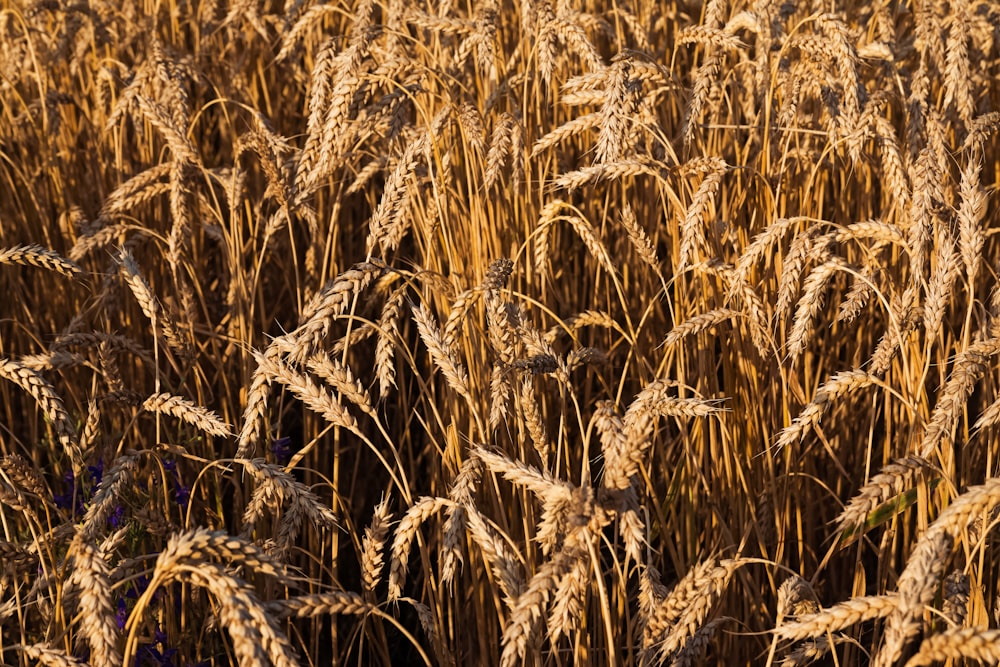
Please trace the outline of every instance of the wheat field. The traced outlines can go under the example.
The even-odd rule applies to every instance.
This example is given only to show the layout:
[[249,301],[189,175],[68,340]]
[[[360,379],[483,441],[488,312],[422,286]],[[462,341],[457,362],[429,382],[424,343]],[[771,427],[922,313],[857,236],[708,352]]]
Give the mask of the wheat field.
[[1000,205],[1000,6],[992,2],[755,2],[286,0],[3,0],[0,16],[0,665],[363,665],[956,665],[1000,662]]

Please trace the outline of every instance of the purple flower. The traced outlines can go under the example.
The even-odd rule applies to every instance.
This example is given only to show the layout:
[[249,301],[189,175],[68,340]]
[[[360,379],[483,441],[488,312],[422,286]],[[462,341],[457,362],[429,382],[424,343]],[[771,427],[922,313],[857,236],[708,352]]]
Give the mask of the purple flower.
[[58,508],[62,509],[73,510],[74,514],[83,514],[83,498],[76,487],[74,474],[71,469],[63,476],[63,486],[66,493],[60,494],[53,494],[53,500]]
[[[158,625],[154,632],[154,642],[144,646],[137,652],[134,663],[135,667],[152,664],[158,667],[175,667],[174,658],[179,651],[175,648],[169,648],[167,644],[167,635]],[[157,643],[160,648],[156,648]]]
[[116,505],[114,510],[108,518],[108,522],[112,528],[117,529],[123,525],[124,515],[124,507],[120,505]]
[[188,510],[187,509],[190,497],[190,488],[182,485],[178,484],[175,493],[175,499],[182,509],[184,511]]
[[175,461],[168,460],[163,462],[164,469],[170,473],[175,487],[174,497],[176,502],[180,505],[182,511],[186,511],[190,500],[190,488],[182,484]]
[[119,631],[124,631],[128,615],[127,610],[126,603],[124,598],[119,598],[117,604],[116,621]]
[[103,463],[103,459],[98,459],[97,465],[92,466],[88,466],[88,470],[91,480],[91,490],[95,489],[100,486],[103,476],[103,471],[104,467]]
[[277,462],[283,464],[287,463],[291,456],[290,445],[292,441],[290,437],[281,437],[272,440],[271,447],[271,451]]
[[144,575],[139,575],[132,583],[126,591],[126,597],[130,599],[136,599],[144,593],[148,587],[150,582],[148,578]]

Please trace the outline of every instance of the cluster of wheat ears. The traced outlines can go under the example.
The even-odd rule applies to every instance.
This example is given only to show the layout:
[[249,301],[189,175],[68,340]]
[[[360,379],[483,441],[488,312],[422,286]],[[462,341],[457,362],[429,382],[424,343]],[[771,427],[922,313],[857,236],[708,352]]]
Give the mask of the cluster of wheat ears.
[[1000,5],[982,0],[743,2],[408,0],[8,0],[0,3],[0,656],[3,665],[658,665],[921,665],[1000,660],[1000,239],[1000,140]]

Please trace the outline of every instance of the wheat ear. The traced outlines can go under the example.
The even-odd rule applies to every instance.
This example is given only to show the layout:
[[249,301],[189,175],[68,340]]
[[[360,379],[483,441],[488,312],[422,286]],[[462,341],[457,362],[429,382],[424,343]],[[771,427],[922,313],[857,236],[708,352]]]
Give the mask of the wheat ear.
[[74,555],[74,567],[71,582],[79,591],[78,603],[81,614],[80,630],[90,646],[90,663],[95,667],[110,667],[122,664],[122,657],[117,646],[117,634],[115,626],[115,613],[110,584],[110,569],[98,549],[80,532],[74,540],[71,549]]
[[774,631],[777,638],[784,640],[798,640],[816,637],[841,630],[862,622],[886,617],[897,607],[899,600],[897,594],[887,595],[855,597],[827,608],[822,609],[814,613],[801,616],[795,621],[779,625]]
[[210,435],[221,437],[227,437],[231,435],[230,427],[222,422],[216,414],[183,398],[165,393],[150,395],[142,404],[143,409],[153,413],[173,416],[193,426]]
[[362,545],[362,583],[365,594],[370,598],[374,597],[375,588],[381,580],[383,565],[383,552],[386,536],[393,516],[389,511],[389,498],[385,497],[376,507],[370,524],[365,530]]
[[16,264],[33,266],[49,270],[71,278],[77,278],[83,274],[83,270],[74,262],[64,258],[54,251],[35,244],[28,244],[15,246],[10,248],[0,249],[0,264]]
[[924,667],[939,662],[954,660],[970,659],[992,664],[1000,663],[1000,630],[992,630],[982,627],[947,629],[926,639],[921,644],[917,653],[906,663],[905,667]]
[[50,422],[75,470],[82,470],[83,464],[82,452],[80,451],[74,424],[61,399],[56,393],[54,388],[38,373],[13,360],[0,358],[0,377],[13,382],[31,395]]

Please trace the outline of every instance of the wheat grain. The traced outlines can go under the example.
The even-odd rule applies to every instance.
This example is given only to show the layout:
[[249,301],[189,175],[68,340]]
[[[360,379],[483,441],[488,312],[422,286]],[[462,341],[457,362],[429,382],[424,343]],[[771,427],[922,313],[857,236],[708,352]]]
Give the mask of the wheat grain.
[[80,667],[85,664],[77,658],[69,655],[62,651],[44,646],[39,644],[27,645],[15,644],[10,647],[18,652],[26,658],[38,661],[38,664],[47,667]]
[[720,561],[708,560],[692,569],[675,587],[647,621],[643,637],[643,649],[649,655],[661,659],[672,655],[683,647],[702,624],[708,614],[724,592],[736,570],[746,563],[738,559],[725,559]]
[[[928,285],[926,299],[924,307],[924,323],[925,331],[930,335],[938,331],[943,320],[952,295],[952,286],[959,269],[959,257],[954,248],[954,243],[949,232],[942,231],[939,239],[935,246],[934,252],[936,265]],[[973,267],[967,263],[967,269],[971,271]]]
[[916,301],[919,290],[915,284],[910,284],[901,295],[894,295],[890,303],[890,328],[883,336],[876,347],[871,359],[870,366],[871,374],[878,376],[886,372],[904,344],[906,337],[916,326],[915,322],[917,313]]
[[346,409],[340,401],[323,387],[319,386],[312,378],[298,371],[282,359],[268,358],[265,354],[254,353],[260,371],[268,375],[269,379],[285,386],[308,407],[323,417],[328,423],[348,430],[363,437],[356,420]]
[[17,454],[0,458],[0,469],[19,490],[33,494],[45,499],[49,494],[48,487],[43,476],[37,470],[32,467],[31,463]]
[[797,667],[814,663],[831,652],[833,644],[842,643],[850,640],[837,636],[832,641],[827,637],[819,637],[804,641],[794,650],[787,654],[783,661],[780,663],[781,667]]
[[631,57],[626,53],[619,53],[612,61],[612,65],[606,69],[606,76],[603,105],[600,114],[599,133],[595,147],[595,164],[600,164],[620,161],[624,155],[629,119],[635,112],[638,103],[636,86],[631,80]]
[[577,561],[585,556],[575,551],[565,548],[553,558],[542,565],[517,599],[503,632],[502,651],[500,658],[500,667],[512,667],[520,663],[526,654],[529,643],[558,583],[570,572]]
[[486,159],[486,167],[483,178],[485,188],[489,190],[500,181],[501,170],[512,154],[513,148],[512,138],[515,122],[513,115],[508,112],[503,112],[497,120],[490,138]]
[[477,457],[471,456],[463,462],[448,494],[455,504],[448,507],[446,511],[447,516],[443,529],[441,576],[442,583],[448,584],[452,582],[460,564],[465,562],[461,552],[465,537],[467,508],[473,504],[473,492],[482,475],[482,461]]
[[116,259],[120,267],[121,274],[140,307],[142,311],[153,325],[155,331],[161,334],[168,346],[183,357],[189,356],[191,352],[187,343],[173,325],[170,319],[162,313],[162,307],[154,295],[150,286],[142,274],[130,251],[124,248],[118,255]]
[[777,621],[779,626],[787,616],[800,616],[817,613],[820,609],[818,599],[810,583],[797,575],[792,575],[782,583],[778,590],[777,599]]
[[959,570],[955,570],[944,579],[942,586],[942,614],[952,628],[962,628],[968,616],[968,610],[970,590],[970,576]]
[[307,368],[328,383],[344,397],[376,421],[378,417],[368,392],[347,366],[343,365],[326,355],[314,355],[307,361]]
[[83,539],[92,540],[96,539],[99,531],[104,528],[119,502],[122,491],[130,486],[136,473],[140,457],[137,452],[131,451],[117,457],[102,478],[100,487],[93,494],[84,517],[81,532]]
[[962,170],[959,190],[960,202],[957,214],[961,255],[966,268],[966,278],[969,285],[974,285],[983,258],[982,253],[985,240],[982,221],[986,212],[987,198],[980,185],[981,171],[978,163],[973,162],[972,157]]
[[546,429],[545,422],[537,398],[532,377],[526,377],[522,379],[519,404],[524,427],[527,431],[535,450],[539,455],[544,467],[548,461],[551,445]]
[[664,169],[659,165],[644,159],[627,158],[618,161],[592,165],[562,174],[552,181],[552,190],[567,190],[571,193],[588,185],[605,182],[613,181],[645,175],[662,178]]
[[704,233],[704,228],[721,184],[722,178],[728,167],[722,160],[716,160],[711,163],[708,172],[702,180],[694,194],[690,205],[680,226],[680,246],[677,271],[683,271],[689,264],[697,261],[699,254],[711,253],[707,239]]
[[721,308],[694,316],[675,326],[668,334],[662,343],[666,348],[674,345],[684,337],[696,335],[728,320],[742,316],[741,312],[727,308]]
[[470,538],[480,550],[493,571],[509,609],[512,609],[523,591],[524,583],[522,571],[518,566],[523,564],[520,557],[510,548],[508,540],[498,534],[494,528],[488,526],[478,510],[474,506],[470,505],[465,508],[465,523]]
[[514,362],[517,354],[517,340],[516,329],[518,322],[511,316],[511,312],[501,298],[499,291],[506,283],[513,269],[513,262],[506,259],[492,261],[482,286],[487,318],[487,330],[490,342],[501,364],[501,370]]
[[733,620],[731,617],[719,617],[705,624],[696,631],[680,650],[674,653],[670,662],[670,667],[691,667],[704,663],[704,656],[709,644],[719,630],[722,625]]
[[369,231],[366,246],[369,257],[377,244],[383,257],[396,248],[408,229],[406,221],[406,209],[412,189],[407,183],[416,168],[421,154],[426,148],[429,140],[426,134],[422,134],[418,139],[408,143],[396,166],[387,178],[382,197],[369,222]]
[[243,461],[244,469],[259,483],[243,512],[243,536],[251,534],[265,507],[280,506],[286,501],[289,506],[295,506],[299,514],[309,519],[313,525],[323,528],[334,528],[338,526],[336,515],[309,489],[281,467],[274,464],[269,464],[259,459]]
[[978,381],[987,370],[990,360],[1000,349],[997,340],[986,340],[972,345],[957,356],[953,365],[951,373],[937,400],[930,421],[925,430],[918,453],[921,458],[929,458],[937,446],[950,435],[953,427]]
[[491,451],[481,447],[474,447],[473,454],[477,457],[494,473],[501,474],[509,481],[530,490],[541,498],[560,496],[570,491],[569,487],[549,474],[518,460],[513,460],[502,454]]
[[376,344],[375,359],[376,374],[379,381],[379,395],[385,397],[396,384],[395,380],[396,372],[394,364],[394,355],[399,335],[399,320],[407,287],[403,286],[394,291],[386,301],[383,307],[378,324],[378,336]]
[[945,107],[953,105],[959,117],[964,124],[970,124],[976,109],[972,92],[969,50],[968,48],[970,23],[969,6],[965,4],[958,4],[950,12],[950,21],[945,49],[945,59],[944,80],[945,96],[941,105]]

